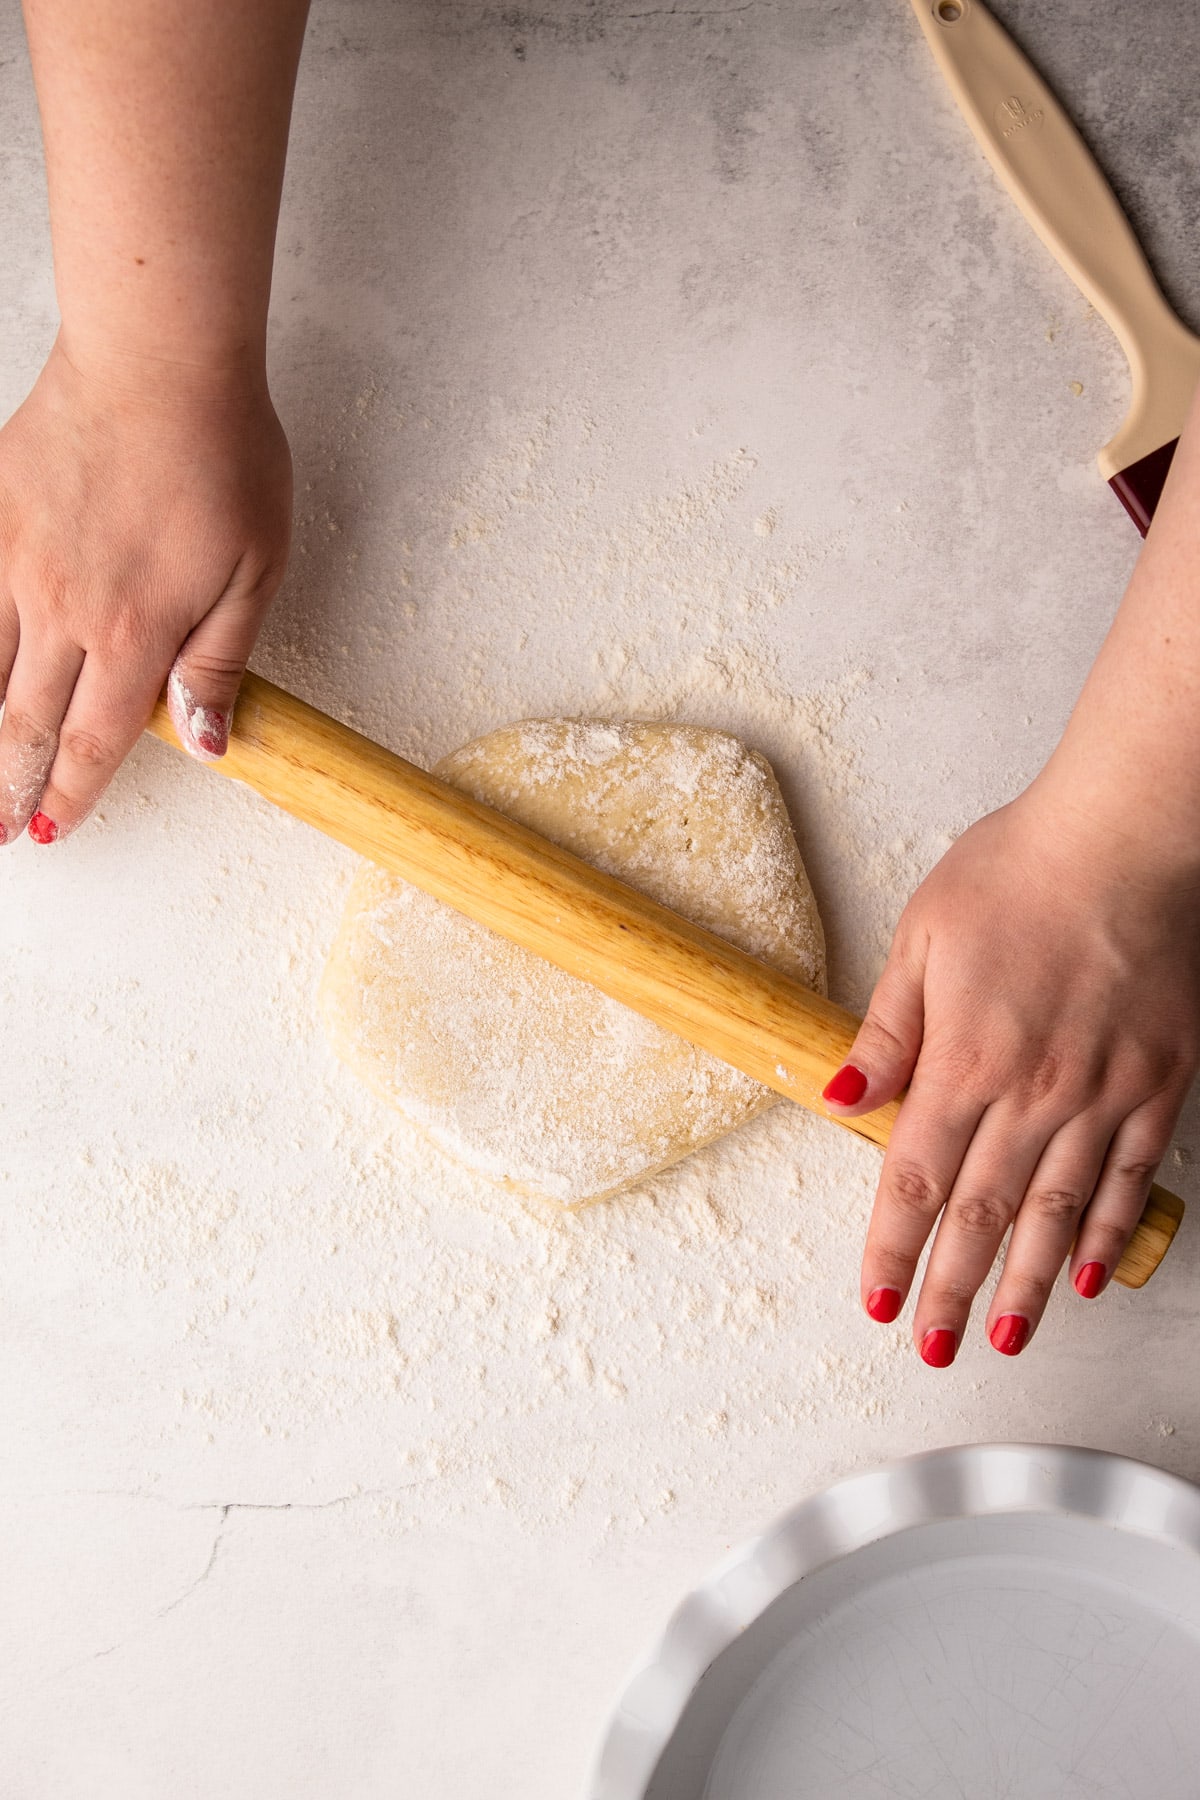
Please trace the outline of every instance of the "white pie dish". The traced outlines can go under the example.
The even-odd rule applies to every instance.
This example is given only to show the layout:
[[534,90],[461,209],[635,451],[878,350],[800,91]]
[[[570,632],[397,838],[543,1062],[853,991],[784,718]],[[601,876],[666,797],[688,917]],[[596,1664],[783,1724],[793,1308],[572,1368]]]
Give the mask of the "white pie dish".
[[1193,1800],[1200,1791],[1200,1489],[1178,1477],[1105,1452],[1061,1446],[997,1444],[941,1449],[844,1480],[804,1501],[727,1559],[677,1610],[662,1636],[631,1674],[603,1741],[586,1792],[588,1800],[930,1800],[1009,1795],[1025,1800],[1079,1800],[1099,1794],[1131,1800]]

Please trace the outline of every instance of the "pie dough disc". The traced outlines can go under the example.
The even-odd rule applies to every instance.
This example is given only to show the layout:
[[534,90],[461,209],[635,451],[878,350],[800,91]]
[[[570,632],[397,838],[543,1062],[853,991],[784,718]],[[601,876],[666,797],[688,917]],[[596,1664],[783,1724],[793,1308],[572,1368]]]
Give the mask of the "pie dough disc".
[[[321,987],[321,1010],[333,1047],[349,1066],[449,1156],[502,1186],[571,1206],[616,1194],[768,1108],[779,1096],[742,1073],[369,862],[356,873]],[[495,732],[443,758],[433,773],[816,990],[824,992],[824,942],[819,916],[781,794],[768,762],[726,733],[681,725],[530,720]]]

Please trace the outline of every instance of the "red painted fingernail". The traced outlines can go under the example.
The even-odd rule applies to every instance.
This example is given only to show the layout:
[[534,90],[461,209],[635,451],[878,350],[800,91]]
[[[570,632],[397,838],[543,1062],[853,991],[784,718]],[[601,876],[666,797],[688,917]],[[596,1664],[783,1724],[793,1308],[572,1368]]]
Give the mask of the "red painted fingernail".
[[227,741],[213,732],[203,732],[197,734],[195,740],[199,748],[209,755],[215,757],[220,757],[224,755],[227,748]]
[[900,1312],[902,1301],[901,1291],[893,1287],[877,1287],[871,1291],[867,1298],[866,1309],[873,1320],[886,1324],[894,1321]]
[[203,759],[218,759],[227,752],[230,727],[230,715],[215,708],[204,706],[185,684],[177,668],[172,670],[167,687],[168,712],[183,747]]
[[954,1360],[957,1346],[956,1335],[953,1331],[945,1328],[936,1328],[928,1331],[923,1338],[920,1348],[920,1356],[930,1367],[941,1368],[949,1366]]
[[846,1064],[836,1073],[823,1090],[822,1097],[828,1102],[847,1106],[856,1104],[862,1097],[866,1090],[868,1083],[868,1077],[854,1065]]
[[993,1348],[1005,1356],[1014,1356],[1020,1353],[1028,1339],[1030,1328],[1028,1319],[1021,1315],[1006,1314],[997,1319],[989,1335]]
[[40,810],[34,813],[27,826],[28,835],[35,842],[43,845],[53,843],[58,837],[58,826]]
[[1075,1287],[1080,1296],[1087,1299],[1093,1299],[1099,1295],[1104,1285],[1106,1273],[1105,1265],[1096,1261],[1091,1261],[1082,1266],[1077,1273],[1074,1282]]

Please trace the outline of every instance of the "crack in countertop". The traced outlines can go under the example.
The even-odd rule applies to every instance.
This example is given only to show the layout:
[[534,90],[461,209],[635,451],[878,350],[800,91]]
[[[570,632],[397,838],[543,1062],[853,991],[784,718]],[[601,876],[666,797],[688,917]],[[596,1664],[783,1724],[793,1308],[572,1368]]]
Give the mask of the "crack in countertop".
[[432,1475],[393,1489],[365,1489],[315,1502],[179,1501],[145,1490],[66,1490],[53,1495],[7,1496],[31,1500],[42,1499],[84,1498],[140,1500],[166,1506],[178,1512],[215,1511],[219,1514],[212,1542],[200,1572],[175,1597],[153,1611],[151,1615],[113,1643],[62,1666],[34,1684],[29,1692],[36,1692],[87,1665],[112,1656],[183,1605],[209,1578],[219,1558],[230,1515],[236,1512],[274,1513],[287,1512],[316,1512],[340,1508],[360,1500],[389,1499],[438,1479]]

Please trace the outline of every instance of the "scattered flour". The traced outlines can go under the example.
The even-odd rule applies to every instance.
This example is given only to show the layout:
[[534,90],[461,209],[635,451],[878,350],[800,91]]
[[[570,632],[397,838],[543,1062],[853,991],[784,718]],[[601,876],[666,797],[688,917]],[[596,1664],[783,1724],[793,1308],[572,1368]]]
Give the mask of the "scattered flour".
[[[868,1426],[881,1416],[896,1369],[912,1352],[903,1327],[880,1331],[856,1319],[850,1286],[877,1158],[855,1139],[782,1106],[628,1196],[575,1214],[498,1195],[397,1134],[351,1156],[336,1192],[299,1183],[259,1197],[197,1182],[182,1166],[97,1159],[83,1171],[69,1209],[43,1202],[29,1223],[91,1269],[110,1321],[143,1315],[155,1346],[152,1372],[175,1391],[176,1427],[184,1442],[324,1442],[399,1529],[500,1504],[535,1529],[572,1514],[599,1538],[643,1524],[670,1494],[697,1484],[757,1503],[772,1481],[766,1446],[833,1420]],[[280,1300],[280,1279],[292,1288],[290,1311]]]
[[[80,932],[99,929],[82,868],[104,869],[106,955],[86,996],[46,983],[57,1031],[19,1073],[30,1092],[97,1124],[74,1182],[0,1179],[9,1267],[55,1266],[65,1299],[56,1320],[30,1326],[25,1392],[80,1345],[75,1381],[103,1409],[104,1431],[62,1428],[82,1486],[124,1486],[134,1466],[147,1494],[221,1494],[227,1468],[247,1494],[298,1502],[356,1495],[402,1532],[500,1507],[532,1532],[569,1522],[574,1541],[599,1543],[682,1511],[759,1521],[800,1489],[896,1448],[1011,1424],[1004,1374],[964,1354],[927,1417],[905,1322],[881,1330],[859,1311],[856,1272],[879,1157],[854,1136],[782,1105],[625,1196],[573,1215],[495,1190],[416,1143],[329,1055],[315,1021],[315,992],[354,860],[259,800],[147,742],[88,831],[64,846],[56,930],[78,894]],[[605,498],[622,447],[585,412],[563,409],[517,426],[470,478],[431,483],[411,522],[347,529],[328,503],[302,499],[299,550],[330,604],[298,624],[283,603],[257,666],[345,717],[352,694],[359,725],[427,765],[450,746],[530,713],[679,720],[729,731],[769,757],[797,821],[831,941],[831,991],[861,1005],[905,893],[938,852],[933,838],[897,838],[865,775],[875,718],[893,678],[855,667],[797,683],[758,629],[763,618],[802,612],[807,587],[848,550],[842,537],[804,535],[744,449],[716,455],[683,482],[629,501]],[[348,492],[399,419],[384,392],[370,391],[334,425]],[[0,1000],[15,997],[40,927],[14,914],[11,973],[0,973]],[[15,1115],[7,1149],[36,1169],[34,1112]],[[545,626],[518,650],[524,593]]]
[[[526,716],[672,720],[728,731],[768,757],[799,825],[830,936],[835,983],[846,1004],[864,1007],[903,902],[949,842],[945,830],[910,831],[897,849],[895,790],[876,790],[878,732],[903,678],[893,669],[831,663],[827,644],[811,642],[813,588],[845,583],[856,548],[848,531],[801,524],[797,508],[746,446],[708,449],[698,436],[686,474],[660,475],[637,486],[623,477],[627,447],[597,409],[583,397],[479,425],[480,457],[469,473],[457,466],[442,483],[417,476],[414,497],[377,542],[352,542],[325,505],[303,504],[299,533],[323,607],[304,616],[302,639],[288,631],[286,606],[267,632],[264,670],[425,766],[474,737]],[[330,462],[353,493],[380,444],[401,458],[425,454],[431,421],[408,412],[384,386],[371,382],[327,424]],[[925,754],[928,732],[918,718],[910,732]],[[902,513],[894,528],[904,543],[914,529]],[[780,643],[796,647],[786,667]]]

